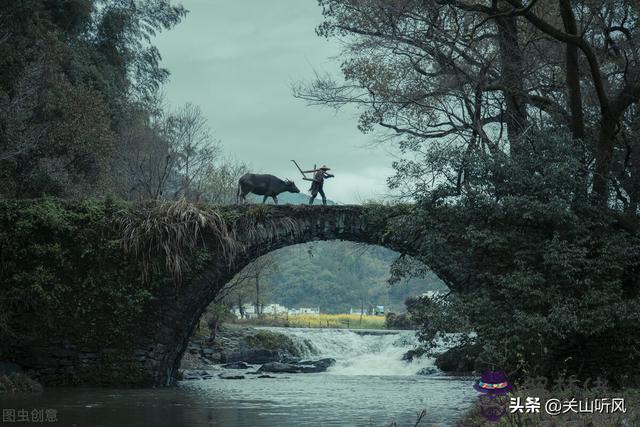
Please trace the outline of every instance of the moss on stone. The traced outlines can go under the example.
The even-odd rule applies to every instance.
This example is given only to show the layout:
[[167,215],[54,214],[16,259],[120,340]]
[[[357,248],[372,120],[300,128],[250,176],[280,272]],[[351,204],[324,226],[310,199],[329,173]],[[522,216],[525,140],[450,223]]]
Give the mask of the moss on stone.
[[282,350],[286,351],[293,356],[299,357],[301,354],[300,350],[291,338],[285,335],[279,333],[268,331],[258,331],[256,334],[248,336],[244,338],[245,342],[252,347],[262,348],[272,350]]

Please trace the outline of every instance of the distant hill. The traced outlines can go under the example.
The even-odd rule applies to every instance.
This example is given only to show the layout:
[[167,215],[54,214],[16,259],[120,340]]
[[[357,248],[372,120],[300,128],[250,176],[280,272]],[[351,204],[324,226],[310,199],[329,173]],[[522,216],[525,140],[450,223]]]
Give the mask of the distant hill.
[[348,312],[350,308],[359,309],[364,301],[365,309],[370,306],[383,305],[396,312],[405,311],[404,302],[407,297],[420,295],[428,291],[441,291],[447,289],[443,282],[434,274],[430,272],[423,278],[406,280],[391,286],[387,283],[390,265],[399,254],[388,249],[377,246],[369,246],[348,242],[318,242],[287,247],[274,252],[273,256],[277,270],[264,278],[265,289],[268,302],[281,304],[290,308],[320,306],[323,312],[338,313]]

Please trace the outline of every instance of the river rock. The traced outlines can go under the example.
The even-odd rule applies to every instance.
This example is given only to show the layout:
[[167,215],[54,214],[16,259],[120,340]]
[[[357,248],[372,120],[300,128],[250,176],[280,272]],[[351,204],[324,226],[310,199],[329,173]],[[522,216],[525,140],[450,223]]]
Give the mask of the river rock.
[[332,358],[323,358],[325,359],[320,359],[316,361],[303,361],[299,363],[302,373],[310,373],[325,372],[329,367],[334,365],[336,361]]
[[481,348],[477,345],[467,345],[454,347],[439,355],[435,361],[435,365],[441,370],[445,372],[456,372],[460,373],[473,371],[475,362],[481,350]]
[[243,362],[232,362],[234,363],[229,363],[221,366],[224,368],[229,369],[249,369],[250,367],[247,363]]
[[231,374],[222,373],[217,376],[222,379],[245,379],[245,376],[243,375]]
[[271,362],[263,364],[259,369],[258,372],[285,373],[298,373],[302,372],[302,367],[300,366],[286,363],[276,362]]
[[259,348],[246,348],[248,349],[243,349],[233,352],[222,352],[222,360],[227,363],[238,362],[242,361],[251,364],[262,364],[272,362],[279,362],[282,356],[281,352],[276,350],[271,350]]
[[288,353],[284,352],[286,353],[280,355],[280,359],[276,361],[278,361],[283,363],[298,364],[299,364],[301,359],[300,357],[293,356]]
[[436,367],[430,366],[432,367],[426,367],[419,370],[416,374],[417,375],[433,375],[438,373],[439,371]]
[[197,380],[202,379],[201,375],[199,373],[195,372],[185,371],[182,375],[182,380],[188,381],[189,380]]

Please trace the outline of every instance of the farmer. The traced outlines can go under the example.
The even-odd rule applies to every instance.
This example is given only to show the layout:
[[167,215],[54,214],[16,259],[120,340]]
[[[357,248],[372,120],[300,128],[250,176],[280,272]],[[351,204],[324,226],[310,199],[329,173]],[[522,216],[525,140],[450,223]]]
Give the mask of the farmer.
[[313,205],[315,199],[318,193],[321,195],[323,205],[326,205],[326,198],[325,194],[323,190],[323,186],[324,180],[335,176],[326,172],[331,169],[324,164],[321,168],[315,169],[307,171],[303,171],[303,173],[314,173],[311,186],[309,190],[311,193],[311,197],[309,201],[309,205]]

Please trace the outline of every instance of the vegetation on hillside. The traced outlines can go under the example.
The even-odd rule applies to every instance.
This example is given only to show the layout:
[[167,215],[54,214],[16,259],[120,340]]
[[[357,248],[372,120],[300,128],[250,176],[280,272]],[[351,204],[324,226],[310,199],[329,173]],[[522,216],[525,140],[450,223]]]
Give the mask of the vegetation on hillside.
[[271,254],[264,260],[258,260],[257,264],[247,268],[254,273],[240,273],[241,278],[251,277],[248,283],[234,292],[226,299],[231,307],[237,307],[239,293],[245,292],[244,302],[254,302],[255,267],[262,264],[264,273],[260,279],[263,289],[261,303],[277,303],[290,308],[309,307],[314,308],[319,307],[322,313],[349,313],[352,309],[371,313],[375,306],[382,305],[388,310],[400,312],[405,310],[404,303],[405,299],[432,290],[446,290],[446,286],[430,271],[426,271],[424,277],[404,279],[390,286],[389,281],[391,273],[390,266],[397,257],[397,253],[382,247],[375,247],[346,242],[318,242],[284,248]]

